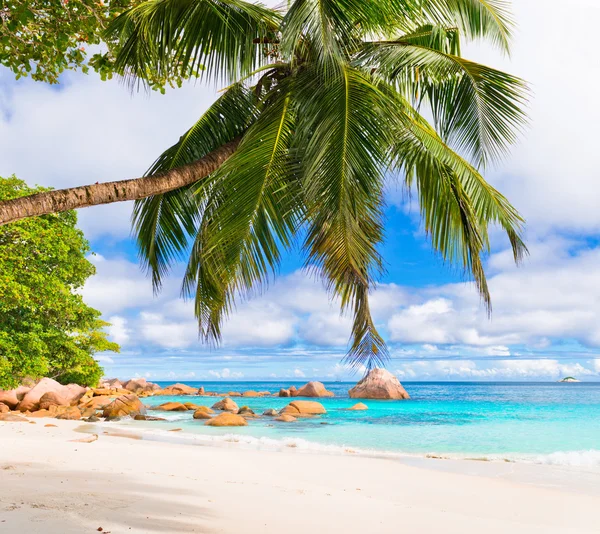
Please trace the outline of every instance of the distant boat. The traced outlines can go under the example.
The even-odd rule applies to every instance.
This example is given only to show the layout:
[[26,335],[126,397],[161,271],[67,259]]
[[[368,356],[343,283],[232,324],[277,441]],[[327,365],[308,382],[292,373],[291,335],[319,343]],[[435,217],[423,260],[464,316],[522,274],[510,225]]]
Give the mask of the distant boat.
[[580,380],[579,380],[574,377],[568,376],[570,377],[566,377],[558,381],[561,382],[572,383],[576,382],[580,382]]

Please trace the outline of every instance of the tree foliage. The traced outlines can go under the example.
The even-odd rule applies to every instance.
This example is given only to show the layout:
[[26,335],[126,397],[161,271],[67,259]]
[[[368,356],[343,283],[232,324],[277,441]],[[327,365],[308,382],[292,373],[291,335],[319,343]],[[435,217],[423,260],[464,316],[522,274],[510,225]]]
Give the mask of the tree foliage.
[[[118,351],[120,346],[109,341],[102,328],[109,325],[100,319],[100,312],[86,305],[78,292],[88,277],[94,274],[95,268],[88,260],[89,246],[81,231],[76,228],[76,213],[72,211],[24,220],[0,227],[0,388],[13,387],[26,377],[35,378],[49,376],[63,383],[75,382],[84,385],[95,385],[102,375],[102,369],[92,356],[98,351]],[[32,189],[15,177],[0,179],[0,200],[32,194],[43,189]]]
[[[63,71],[79,69],[86,73],[91,68],[97,71],[103,79],[112,78],[115,68],[115,44],[103,41],[102,34],[111,20],[124,11],[140,3],[143,0],[7,0],[0,4],[0,64],[12,70],[16,77],[30,76],[34,80],[57,84]],[[182,78],[174,76],[168,77],[161,76],[150,68],[143,75],[151,88],[163,91],[166,84],[181,84]],[[197,66],[194,72],[203,67]]]
[[384,186],[387,180],[398,180],[417,192],[424,226],[436,251],[448,262],[461,266],[473,279],[488,309],[492,306],[482,261],[489,248],[489,228],[496,224],[507,233],[517,262],[526,251],[522,238],[523,220],[511,205],[481,174],[504,154],[525,122],[526,85],[521,79],[461,57],[462,39],[485,39],[508,52],[513,25],[506,0],[293,0],[286,10],[271,10],[243,0],[148,0],[117,17],[107,30],[107,39],[117,47],[116,70],[132,83],[144,83],[148,67],[164,76],[185,77],[200,62],[207,67],[202,77],[230,85],[219,99],[148,171],[155,175],[201,158],[223,143],[241,138],[238,150],[218,171],[194,185],[137,201],[133,218],[142,261],[151,273],[157,291],[174,261],[188,259],[182,293],[193,299],[201,333],[207,341],[219,341],[222,322],[237,300],[261,290],[278,268],[283,253],[298,242],[306,257],[306,266],[324,280],[331,293],[354,318],[348,362],[370,366],[383,363],[388,352],[370,313],[369,295],[386,265],[379,252],[384,235]]

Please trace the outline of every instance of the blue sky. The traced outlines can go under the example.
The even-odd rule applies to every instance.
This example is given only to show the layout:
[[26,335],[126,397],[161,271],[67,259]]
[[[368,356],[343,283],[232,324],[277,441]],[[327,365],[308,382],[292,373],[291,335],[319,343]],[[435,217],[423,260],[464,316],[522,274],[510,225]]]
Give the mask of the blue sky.
[[[600,188],[596,159],[600,111],[596,105],[600,66],[591,52],[596,48],[594,36],[578,31],[581,20],[600,20],[600,8],[593,0],[573,0],[566,11],[557,0],[514,0],[514,10],[520,27],[510,59],[477,45],[467,47],[467,57],[497,66],[526,78],[532,85],[534,95],[530,106],[531,126],[508,158],[486,175],[520,210],[527,220],[527,241],[531,254],[524,266],[515,269],[504,241],[498,233],[487,266],[495,309],[489,321],[473,287],[458,271],[443,264],[431,251],[416,212],[416,200],[408,201],[401,189],[391,188],[387,197],[387,238],[383,251],[389,268],[373,297],[374,318],[390,343],[392,358],[387,366],[403,380],[555,380],[567,374],[586,380],[600,380],[600,211],[598,207]],[[199,344],[191,304],[179,300],[179,266],[155,299],[149,282],[137,264],[135,247],[129,236],[129,203],[80,210],[80,224],[91,241],[98,273],[84,288],[84,297],[111,322],[110,336],[122,345],[122,353],[100,355],[108,376],[142,375],[158,380],[351,378],[341,363],[349,333],[349,318],[341,316],[319,283],[303,274],[298,254],[285,259],[280,276],[263,295],[241,304],[226,325],[223,346],[212,350]],[[121,83],[99,81],[95,75],[69,74],[57,88],[23,80],[15,83],[9,72],[0,71],[0,175],[16,174],[30,183],[61,187],[140,176],[160,153],[177,139],[214,99],[218,88],[191,84],[166,95],[131,94]]]

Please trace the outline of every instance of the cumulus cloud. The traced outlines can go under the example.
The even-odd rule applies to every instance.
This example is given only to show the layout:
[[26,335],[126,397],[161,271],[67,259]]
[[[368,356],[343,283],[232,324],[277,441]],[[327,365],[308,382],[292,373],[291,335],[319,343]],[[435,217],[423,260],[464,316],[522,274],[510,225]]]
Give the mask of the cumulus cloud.
[[108,318],[108,321],[111,325],[105,328],[111,340],[119,344],[120,345],[124,345],[128,343],[130,338],[130,331],[127,325],[127,319],[116,315],[115,315]]
[[[582,248],[572,242],[561,242],[564,249],[557,245],[550,247],[555,253],[551,262],[544,262],[544,254],[537,255],[536,246],[532,247],[532,260],[521,268],[507,267],[491,277],[489,283],[493,301],[493,313],[490,320],[472,287],[467,284],[454,284],[418,291],[422,303],[402,307],[389,318],[388,325],[391,341],[406,343],[459,344],[483,347],[521,345],[536,347],[548,346],[548,340],[573,339],[585,346],[596,347],[600,345],[600,273],[596,267],[600,259],[600,249]],[[491,263],[502,264],[493,254]]]
[[[126,86],[116,79],[103,83],[96,74],[69,73],[64,78],[64,83],[58,88],[26,79],[14,83],[11,73],[4,71],[0,73],[3,114],[0,114],[0,176],[15,174],[29,183],[57,187],[69,187],[103,181],[140,177],[156,158],[191,126],[216,97],[216,88],[190,84],[162,95],[154,92],[150,94],[131,94]],[[127,238],[130,230],[131,205],[114,204],[109,206],[81,210],[81,223],[88,236],[110,235]]]
[[232,372],[229,368],[225,368],[220,371],[213,370],[209,370],[208,373],[211,377],[218,379],[234,379],[243,378],[243,373],[239,372]]
[[395,372],[402,379],[455,379],[478,380],[556,380],[566,376],[586,377],[597,375],[598,371],[584,366],[578,363],[564,363],[551,359],[543,360],[502,360],[490,362],[477,362],[469,360],[431,361],[425,361],[406,363],[400,366]]

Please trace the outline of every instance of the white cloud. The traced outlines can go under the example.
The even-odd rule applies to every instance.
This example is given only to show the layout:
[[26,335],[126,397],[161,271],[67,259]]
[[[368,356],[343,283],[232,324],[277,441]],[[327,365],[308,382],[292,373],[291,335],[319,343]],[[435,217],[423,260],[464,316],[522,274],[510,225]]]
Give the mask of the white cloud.
[[[532,246],[532,260],[520,268],[507,267],[490,278],[489,282],[493,305],[493,316],[489,320],[473,287],[467,284],[454,284],[417,290],[421,303],[401,308],[390,317],[388,324],[391,340],[402,343],[457,344],[485,347],[494,352],[506,352],[511,345],[547,346],[552,339],[574,339],[583,345],[600,346],[600,272],[597,268],[600,257],[600,249],[572,248],[573,242],[563,242],[558,245],[543,244],[541,248],[555,250],[552,261],[545,262],[543,253],[537,257],[537,245]],[[492,265],[503,265],[497,256],[503,257],[505,252],[491,257]],[[503,349],[492,349],[499,345]]]
[[303,378],[306,376],[304,372],[301,370],[297,368],[293,371],[294,378],[295,377]]
[[322,346],[345,346],[348,342],[351,330],[352,320],[348,315],[341,316],[338,310],[331,310],[327,312],[317,312],[309,315],[306,321],[304,321],[300,329],[300,334],[305,341],[311,344]]
[[578,363],[564,363],[551,359],[542,360],[502,360],[490,362],[477,362],[469,360],[429,361],[421,361],[402,364],[395,372],[402,379],[420,380],[441,379],[498,380],[557,380],[566,376],[572,376],[583,378],[597,375],[599,371],[585,367]]
[[129,341],[129,337],[130,331],[127,327],[127,319],[116,315],[109,317],[108,322],[111,323],[110,326],[106,327],[110,340],[121,345],[126,345]]
[[138,265],[123,259],[114,258],[109,260],[99,255],[94,255],[89,258],[96,267],[97,274],[88,279],[82,291],[83,298],[91,306],[100,310],[105,314],[111,314],[121,312],[130,308],[134,308],[151,304],[154,299],[150,280],[144,276]]
[[[164,96],[154,92],[133,94],[117,79],[103,83],[97,75],[68,74],[59,88],[26,80],[16,83],[12,81],[12,73],[2,71],[0,76],[4,114],[0,113],[0,176],[16,174],[30,184],[50,185],[54,187],[69,187],[103,181],[140,177],[157,157],[188,129],[215,98],[217,88],[187,83],[182,89],[168,91]],[[81,223],[89,238],[104,234],[128,237],[130,230],[131,205],[114,204],[110,206],[81,210]]]
[[[597,100],[597,87],[600,82],[600,63],[591,60],[585,51],[596,49],[596,37],[593,32],[578,31],[582,20],[592,25],[600,20],[600,4],[593,0],[572,0],[565,10],[563,2],[543,0],[520,0],[512,2],[514,15],[518,25],[510,59],[473,44],[466,49],[467,56],[523,77],[533,87],[529,112],[530,125],[520,143],[513,149],[511,157],[500,165],[492,177],[494,182],[522,212],[535,233],[545,232],[553,228],[593,231],[600,229],[600,212],[597,208],[597,199],[600,195],[596,157],[597,149],[596,125],[600,120],[600,108],[593,103]],[[566,75],[560,65],[572,72],[586,73],[582,77]],[[547,29],[561,27],[560,34],[548,36]]]
[[218,379],[234,379],[243,378],[244,374],[241,372],[232,372],[229,368],[225,368],[220,371],[213,370],[209,370],[208,373],[211,376]]

